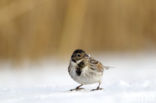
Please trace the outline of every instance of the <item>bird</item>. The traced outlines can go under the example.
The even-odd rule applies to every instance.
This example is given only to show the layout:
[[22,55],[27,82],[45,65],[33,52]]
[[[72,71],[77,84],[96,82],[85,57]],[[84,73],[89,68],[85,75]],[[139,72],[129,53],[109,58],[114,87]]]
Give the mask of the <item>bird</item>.
[[104,69],[109,69],[109,67],[105,66],[102,65],[102,63],[92,57],[85,52],[85,51],[81,49],[78,49],[74,50],[71,56],[70,62],[68,68],[68,72],[72,79],[78,83],[81,84],[75,88],[70,90],[70,91],[79,90],[83,89],[84,88],[80,88],[84,85],[92,84],[97,83],[98,83],[98,85],[96,89],[92,89],[92,91],[97,90],[102,90],[102,88],[100,87],[102,80]]

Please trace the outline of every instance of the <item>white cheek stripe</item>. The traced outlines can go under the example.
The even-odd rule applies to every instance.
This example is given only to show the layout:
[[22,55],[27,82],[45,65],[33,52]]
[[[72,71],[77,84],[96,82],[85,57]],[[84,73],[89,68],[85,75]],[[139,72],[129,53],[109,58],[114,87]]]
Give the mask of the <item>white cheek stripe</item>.
[[82,60],[83,59],[79,60],[78,59],[77,64],[81,62]]
[[79,64],[82,60],[80,60],[76,61],[76,63],[71,60],[71,62],[74,66],[75,65]]

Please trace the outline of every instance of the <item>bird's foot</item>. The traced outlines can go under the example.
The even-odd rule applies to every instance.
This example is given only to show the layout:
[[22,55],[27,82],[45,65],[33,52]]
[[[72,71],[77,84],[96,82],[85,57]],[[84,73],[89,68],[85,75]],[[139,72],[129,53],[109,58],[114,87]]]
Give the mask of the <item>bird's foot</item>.
[[104,89],[99,87],[95,89],[93,89],[90,91],[102,90]]
[[83,89],[85,88],[76,88],[74,89],[69,90],[71,91],[78,91]]

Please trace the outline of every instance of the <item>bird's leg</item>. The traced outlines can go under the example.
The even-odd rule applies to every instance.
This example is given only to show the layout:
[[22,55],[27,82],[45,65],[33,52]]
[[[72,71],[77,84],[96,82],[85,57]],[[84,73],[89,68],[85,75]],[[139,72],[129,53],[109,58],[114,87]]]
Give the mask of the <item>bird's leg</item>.
[[76,90],[80,90],[84,88],[79,88],[84,85],[82,84],[78,86],[74,89],[69,90],[71,91]]
[[82,84],[80,85],[75,88],[77,90],[78,88],[79,90],[81,86],[82,86],[84,85]]
[[100,88],[101,82],[99,82],[98,87],[95,89],[93,89],[90,91],[101,90],[104,88]]

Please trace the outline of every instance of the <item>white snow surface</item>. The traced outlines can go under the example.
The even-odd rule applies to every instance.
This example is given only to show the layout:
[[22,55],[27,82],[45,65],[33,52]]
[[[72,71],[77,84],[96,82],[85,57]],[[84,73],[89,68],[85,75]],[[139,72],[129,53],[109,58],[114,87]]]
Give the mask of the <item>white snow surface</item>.
[[0,103],[85,103],[143,103],[156,103],[156,55],[151,54],[145,55],[121,55],[105,55],[95,56],[95,58],[102,62],[105,66],[111,66],[115,67],[104,71],[103,81],[101,87],[105,89],[97,91],[89,91],[94,88],[99,84],[88,85],[82,86],[86,89],[79,91],[68,91],[74,88],[80,84],[73,81],[70,77],[67,71],[67,66],[68,68],[69,61],[59,62],[59,60],[51,59],[45,60],[35,64],[31,64],[27,63],[24,65],[16,68],[12,66],[7,63],[2,63],[1,61],[0,68],[1,66],[0,73]]

